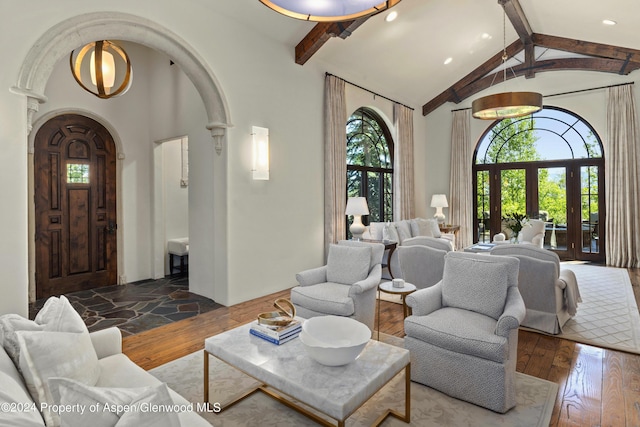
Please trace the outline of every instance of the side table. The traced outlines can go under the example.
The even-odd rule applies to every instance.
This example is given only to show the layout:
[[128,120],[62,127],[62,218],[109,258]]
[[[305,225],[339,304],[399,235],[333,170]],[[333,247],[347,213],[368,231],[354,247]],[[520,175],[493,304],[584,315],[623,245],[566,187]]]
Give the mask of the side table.
[[378,334],[378,342],[380,331],[379,332],[380,324],[380,292],[382,292],[394,295],[400,295],[402,300],[403,310],[403,318],[406,318],[409,314],[409,308],[406,304],[406,296],[416,291],[417,287],[413,284],[405,282],[403,287],[393,287],[391,280],[386,282],[382,282],[378,287],[378,320],[377,324]]
[[361,239],[361,241],[371,243],[382,243],[385,247],[385,251],[389,251],[387,259],[387,265],[383,264],[382,266],[387,268],[391,277],[394,278],[393,273],[391,269],[390,263],[391,259],[393,253],[397,247],[397,242],[393,241],[388,241],[369,239]]

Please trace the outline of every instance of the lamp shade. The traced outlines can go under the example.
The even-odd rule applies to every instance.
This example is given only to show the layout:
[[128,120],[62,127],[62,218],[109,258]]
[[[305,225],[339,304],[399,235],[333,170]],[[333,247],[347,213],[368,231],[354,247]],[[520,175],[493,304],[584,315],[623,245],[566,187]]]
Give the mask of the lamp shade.
[[440,208],[444,207],[448,207],[448,204],[447,199],[445,194],[435,194],[432,196],[431,203],[431,207]]
[[369,211],[366,199],[365,197],[350,197],[347,202],[345,213],[347,215],[369,215]]
[[385,1],[377,0],[259,0],[266,6],[275,11],[287,16],[298,19],[319,22],[336,22],[356,19],[362,17],[375,14],[390,8],[402,0],[389,0]]
[[538,111],[542,109],[542,94],[534,92],[508,92],[490,95],[476,99],[472,104],[472,114],[474,118],[486,120],[496,120],[508,118],[513,118],[528,115]]

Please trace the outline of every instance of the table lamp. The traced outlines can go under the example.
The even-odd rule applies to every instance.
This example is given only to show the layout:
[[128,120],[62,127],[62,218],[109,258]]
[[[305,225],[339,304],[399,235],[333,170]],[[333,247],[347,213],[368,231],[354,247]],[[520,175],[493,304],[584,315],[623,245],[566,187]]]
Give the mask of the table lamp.
[[436,207],[436,214],[435,212],[434,217],[440,225],[445,223],[445,216],[442,210],[443,207],[448,207],[447,199],[445,194],[433,194],[431,201],[431,207]]
[[350,231],[352,235],[354,240],[360,240],[365,230],[365,227],[362,222],[361,215],[369,215],[369,211],[366,199],[365,197],[349,197],[347,203],[345,213],[347,215],[353,215],[353,222],[350,227]]

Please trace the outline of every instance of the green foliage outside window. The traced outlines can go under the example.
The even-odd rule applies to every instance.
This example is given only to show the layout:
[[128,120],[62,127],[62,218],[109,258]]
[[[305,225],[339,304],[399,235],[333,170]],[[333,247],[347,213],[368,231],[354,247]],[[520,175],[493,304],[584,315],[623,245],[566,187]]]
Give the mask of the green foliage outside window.
[[393,201],[393,142],[383,120],[372,110],[365,108],[359,108],[349,119],[346,125],[347,143],[346,151],[347,163],[347,197],[354,197],[363,196],[367,198],[370,214],[368,218],[369,222],[377,222],[392,221]]

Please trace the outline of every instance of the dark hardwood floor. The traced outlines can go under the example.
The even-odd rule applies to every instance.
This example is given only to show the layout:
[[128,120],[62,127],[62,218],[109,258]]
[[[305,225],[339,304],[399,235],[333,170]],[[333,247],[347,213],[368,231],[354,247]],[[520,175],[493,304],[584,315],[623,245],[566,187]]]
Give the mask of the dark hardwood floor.
[[[559,391],[550,424],[552,426],[640,426],[640,355],[604,349],[526,331],[520,331],[519,337],[517,371],[559,383]],[[258,312],[272,310],[272,302],[279,297],[288,297],[290,291],[286,290],[233,306],[219,309],[132,336],[123,338],[124,352],[135,362],[147,370],[203,348],[203,339],[253,320]],[[402,310],[398,304],[382,301],[380,312],[380,330],[384,333],[403,337]],[[640,269],[628,269],[637,302],[640,295]]]

